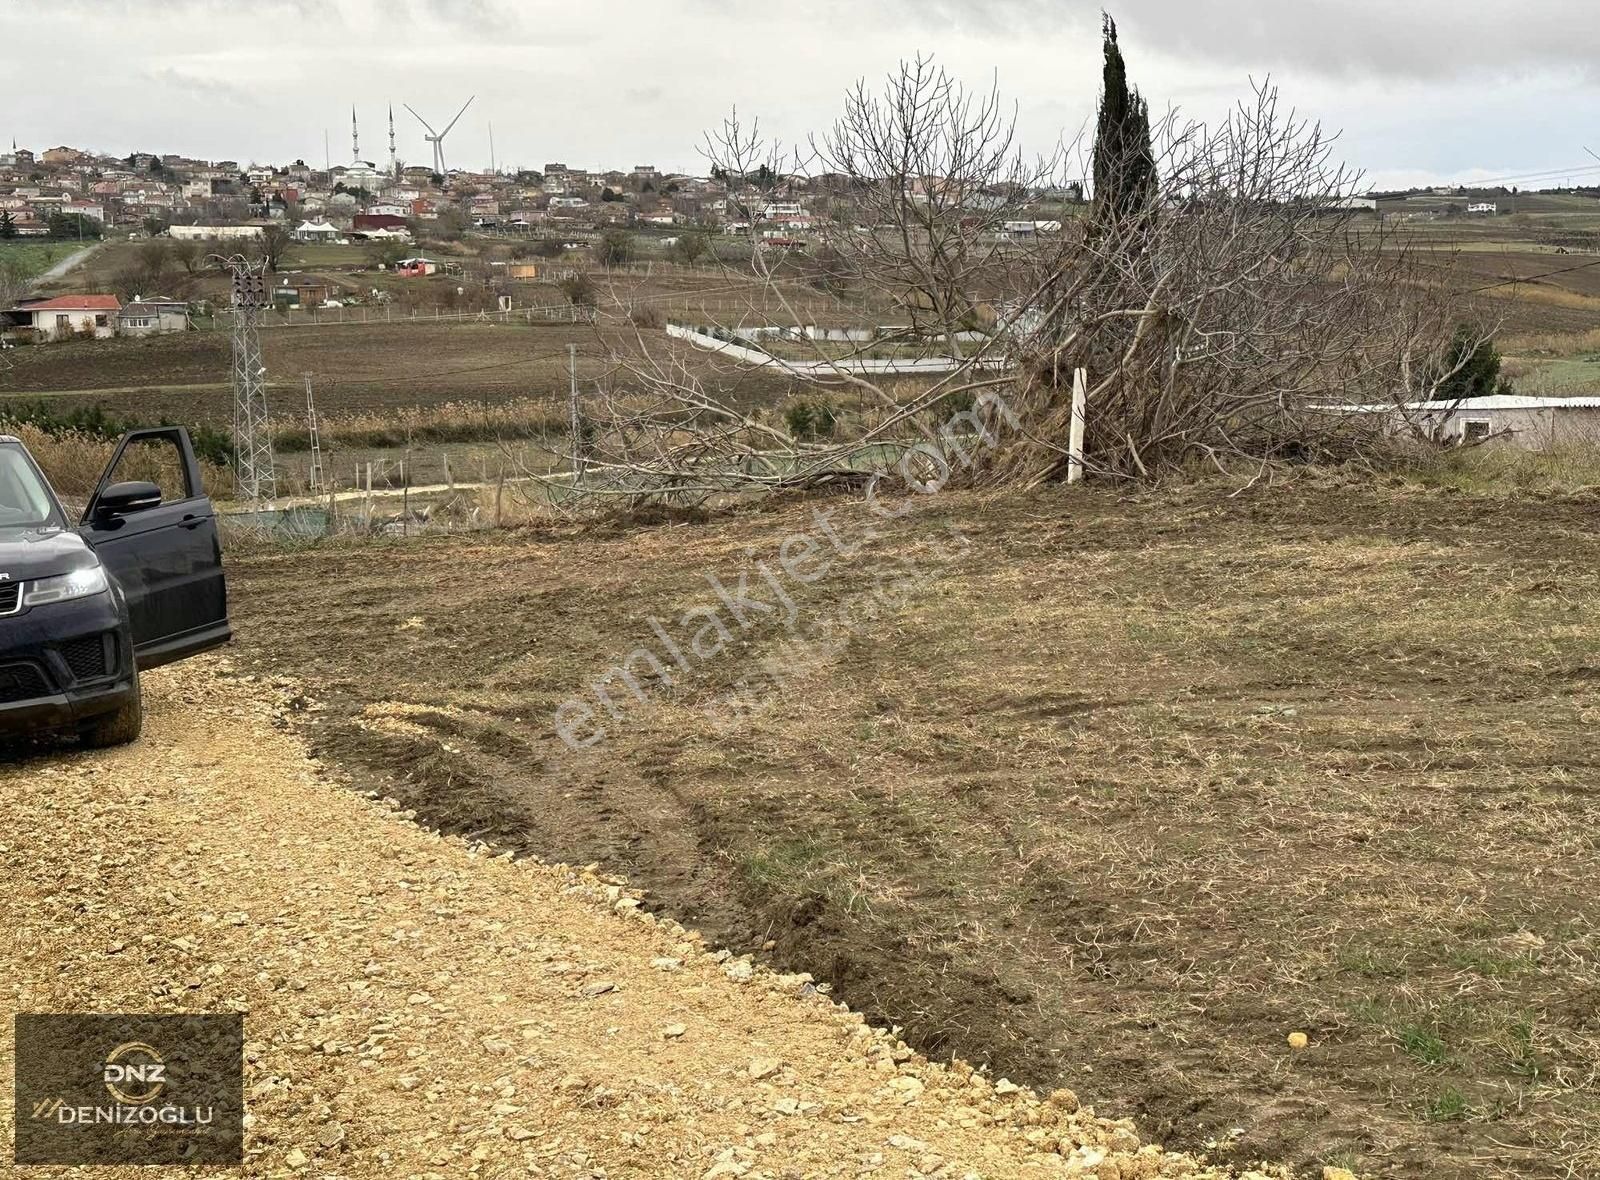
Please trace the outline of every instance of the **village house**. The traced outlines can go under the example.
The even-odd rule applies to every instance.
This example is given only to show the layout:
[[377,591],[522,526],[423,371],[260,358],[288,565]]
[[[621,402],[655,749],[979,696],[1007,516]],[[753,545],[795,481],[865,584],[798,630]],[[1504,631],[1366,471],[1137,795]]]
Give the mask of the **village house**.
[[296,273],[276,276],[273,294],[274,303],[288,307],[301,308],[319,307],[330,299],[330,288],[326,281]]
[[292,231],[295,240],[302,242],[335,243],[344,236],[338,227],[324,221],[304,221]]
[[138,297],[122,308],[118,318],[118,334],[130,336],[141,336],[186,331],[190,326],[188,304],[184,301],[154,297]]
[[105,294],[83,294],[22,301],[3,315],[12,328],[31,329],[40,340],[58,340],[77,334],[91,334],[99,339],[114,335],[121,305],[116,296]]

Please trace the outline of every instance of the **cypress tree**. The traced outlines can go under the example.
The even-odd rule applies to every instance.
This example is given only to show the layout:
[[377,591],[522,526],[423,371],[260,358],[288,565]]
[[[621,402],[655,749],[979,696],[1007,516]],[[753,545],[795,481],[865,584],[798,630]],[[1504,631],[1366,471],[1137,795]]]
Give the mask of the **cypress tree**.
[[1156,171],[1152,148],[1147,104],[1136,87],[1129,88],[1126,65],[1119,47],[1114,19],[1103,13],[1103,85],[1093,159],[1094,199],[1094,224],[1102,229],[1131,214],[1137,214],[1152,199],[1156,186]]

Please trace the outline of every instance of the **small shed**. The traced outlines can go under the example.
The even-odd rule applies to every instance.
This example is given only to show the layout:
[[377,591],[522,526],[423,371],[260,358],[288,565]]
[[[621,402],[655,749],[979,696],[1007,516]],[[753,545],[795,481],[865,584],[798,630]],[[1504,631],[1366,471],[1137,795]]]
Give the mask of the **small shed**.
[[1509,446],[1527,450],[1552,450],[1567,446],[1600,444],[1600,396],[1544,397],[1517,395],[1494,395],[1474,398],[1409,402],[1403,406],[1367,405],[1320,406],[1315,408],[1334,413],[1379,413],[1393,416],[1397,431],[1411,424],[1439,441]]

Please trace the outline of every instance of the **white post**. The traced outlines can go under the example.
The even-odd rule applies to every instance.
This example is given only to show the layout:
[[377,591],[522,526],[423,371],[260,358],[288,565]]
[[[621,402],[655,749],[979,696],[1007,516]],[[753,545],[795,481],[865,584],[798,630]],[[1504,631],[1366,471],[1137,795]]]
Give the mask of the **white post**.
[[1086,415],[1087,375],[1085,368],[1078,368],[1074,371],[1068,455],[1068,484],[1080,482],[1084,474],[1084,460],[1083,455]]

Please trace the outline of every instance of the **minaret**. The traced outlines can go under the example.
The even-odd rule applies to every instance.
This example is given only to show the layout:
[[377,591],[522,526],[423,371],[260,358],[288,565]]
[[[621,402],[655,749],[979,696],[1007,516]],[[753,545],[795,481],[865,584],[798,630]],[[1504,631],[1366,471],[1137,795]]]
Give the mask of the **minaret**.
[[359,142],[358,127],[357,123],[356,108],[352,104],[352,159],[354,163],[360,163]]
[[389,139],[390,173],[392,177],[398,178],[399,170],[396,144],[394,118],[391,103],[388,109],[389,131]]

